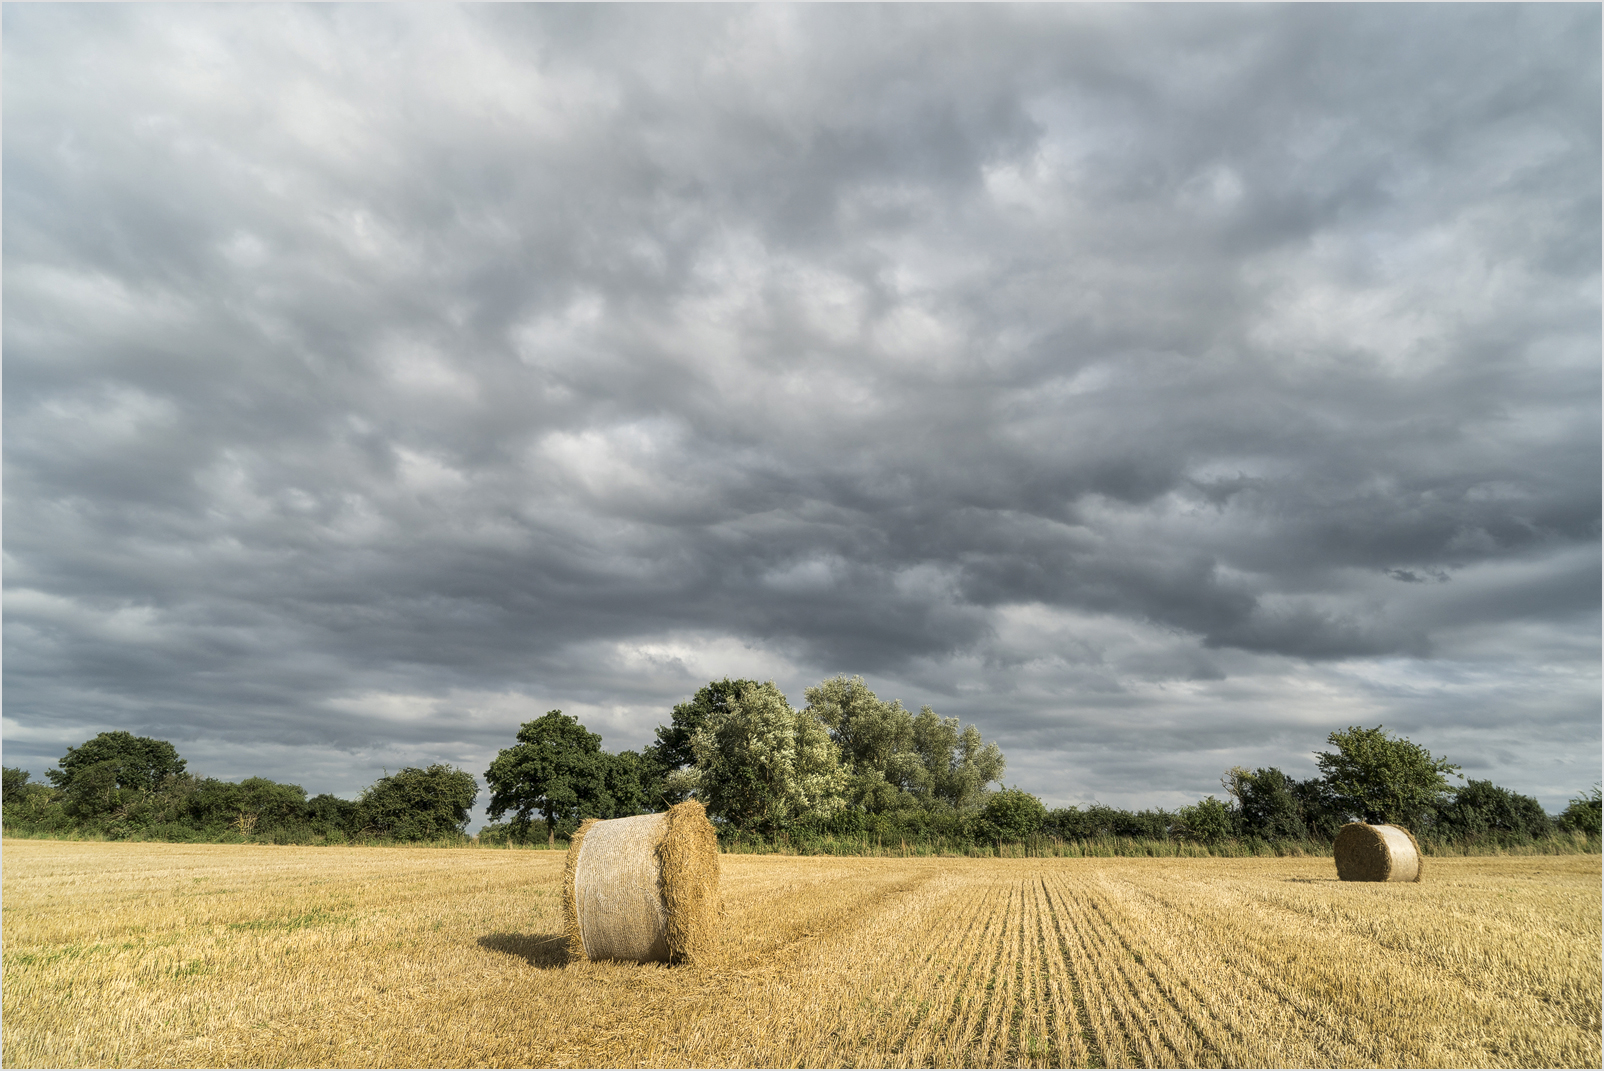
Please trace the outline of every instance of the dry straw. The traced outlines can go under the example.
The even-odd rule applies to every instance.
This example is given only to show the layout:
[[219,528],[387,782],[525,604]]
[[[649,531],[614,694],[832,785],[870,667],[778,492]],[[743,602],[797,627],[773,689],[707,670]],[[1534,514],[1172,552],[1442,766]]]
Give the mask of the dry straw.
[[571,841],[565,865],[564,910],[569,952],[577,959],[610,959],[640,962],[691,962],[707,959],[718,946],[719,864],[716,835],[700,803],[692,799],[662,813],[602,821],[593,819],[583,822]]
[[1382,824],[1377,826],[1355,821],[1343,827],[1335,839],[1334,856],[1339,878],[1344,881],[1421,882],[1423,875],[1423,857],[1418,844],[1410,831],[1402,827]]

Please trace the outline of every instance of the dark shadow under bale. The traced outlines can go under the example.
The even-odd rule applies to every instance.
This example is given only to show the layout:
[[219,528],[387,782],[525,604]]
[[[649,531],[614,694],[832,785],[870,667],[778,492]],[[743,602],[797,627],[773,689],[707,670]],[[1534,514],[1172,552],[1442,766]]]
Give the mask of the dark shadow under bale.
[[478,937],[477,944],[487,950],[522,958],[533,967],[545,969],[565,966],[569,959],[566,934],[560,933],[527,934],[509,933],[494,933]]

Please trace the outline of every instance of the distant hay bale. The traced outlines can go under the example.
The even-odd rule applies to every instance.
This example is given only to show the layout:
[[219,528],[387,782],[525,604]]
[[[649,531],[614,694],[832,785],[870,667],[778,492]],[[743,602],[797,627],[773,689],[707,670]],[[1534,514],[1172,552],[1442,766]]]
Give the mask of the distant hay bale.
[[717,947],[719,861],[716,834],[700,803],[693,799],[670,808],[667,812],[619,819],[584,821],[570,842],[565,869],[564,910],[569,952],[578,959],[676,963],[705,960]]
[[1370,825],[1359,821],[1343,826],[1334,841],[1334,855],[1339,879],[1344,881],[1421,882],[1423,875],[1423,856],[1414,837],[1406,828],[1390,825]]

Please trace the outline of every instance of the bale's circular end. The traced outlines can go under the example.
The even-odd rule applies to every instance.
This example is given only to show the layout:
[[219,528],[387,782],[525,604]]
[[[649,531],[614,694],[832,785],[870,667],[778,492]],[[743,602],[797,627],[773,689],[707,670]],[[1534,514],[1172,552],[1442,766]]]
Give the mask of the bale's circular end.
[[1340,880],[1381,882],[1392,881],[1419,882],[1422,873],[1421,854],[1418,845],[1408,830],[1390,825],[1371,825],[1355,821],[1343,827],[1338,833],[1333,846],[1333,854]]
[[638,962],[690,962],[707,959],[718,946],[719,864],[716,834],[699,802],[689,801],[662,813],[583,823],[571,841],[565,867],[563,904],[569,953],[577,960],[611,959]]
[[1344,826],[1338,833],[1332,847],[1339,879],[1345,881],[1386,881],[1390,868],[1391,860],[1380,835],[1368,824],[1355,822]]
[[670,962],[703,962],[717,950],[720,936],[718,930],[720,865],[716,833],[699,801],[689,800],[671,808],[665,815],[666,831],[656,850],[661,876],[661,894],[666,911]]

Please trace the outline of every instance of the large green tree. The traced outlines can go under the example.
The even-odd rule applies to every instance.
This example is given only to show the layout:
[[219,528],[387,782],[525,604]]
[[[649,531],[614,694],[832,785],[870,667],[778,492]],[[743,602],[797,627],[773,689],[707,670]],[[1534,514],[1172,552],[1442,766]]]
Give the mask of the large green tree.
[[1395,737],[1381,726],[1371,729],[1354,726],[1328,735],[1328,742],[1336,746],[1337,751],[1317,753],[1316,761],[1337,806],[1350,817],[1368,822],[1396,824],[1421,829],[1448,799],[1451,788],[1446,775],[1458,775],[1459,767],[1402,737]]
[[19,768],[3,767],[3,780],[0,785],[0,806],[23,802],[28,794],[27,789],[30,782],[30,771]]
[[1021,841],[1030,836],[1041,832],[1048,813],[1039,798],[1016,787],[989,794],[976,824],[976,832],[985,839],[999,841]]
[[686,778],[668,776],[694,768],[696,761],[692,741],[695,734],[716,714],[726,714],[735,700],[748,689],[760,687],[757,681],[723,679],[703,686],[687,701],[678,704],[671,710],[671,724],[657,726],[655,742],[644,750],[641,777],[642,788],[654,805],[670,806],[683,801],[690,795]]
[[851,776],[846,794],[852,806],[873,814],[903,811],[920,806],[937,809],[951,807],[967,811],[983,805],[989,797],[989,784],[1000,780],[1007,763],[995,743],[985,742],[976,726],[962,727],[957,718],[940,718],[926,705],[916,717],[897,701],[881,701],[860,676],[830,678],[807,691],[808,711],[827,727]]
[[1442,806],[1436,817],[1435,830],[1439,835],[1468,836],[1490,833],[1532,837],[1543,836],[1553,831],[1553,821],[1536,798],[1520,794],[1496,785],[1489,780],[1472,780],[1454,792],[1452,801]]
[[1237,801],[1243,833],[1270,839],[1305,839],[1310,835],[1300,801],[1295,793],[1298,783],[1276,767],[1262,768],[1251,771],[1239,766],[1231,768],[1221,782]]
[[960,730],[959,718],[940,718],[927,706],[913,719],[914,747],[928,775],[928,792],[933,799],[961,809],[982,806],[989,783],[999,781],[1006,767],[1006,762],[997,744],[984,742],[978,728],[972,724]]
[[827,727],[852,777],[848,789],[849,803],[870,813],[885,813],[913,807],[933,785],[933,777],[915,746],[914,716],[897,701],[881,701],[860,676],[842,676],[829,679],[806,690],[807,710]]
[[631,750],[626,750],[613,755],[603,754],[605,795],[595,810],[583,813],[585,817],[625,817],[651,811],[655,805],[662,804],[660,779],[655,765],[642,753]]
[[549,844],[554,844],[558,823],[586,817],[613,817],[639,803],[639,799],[616,799],[614,789],[627,793],[631,778],[621,771],[615,757],[601,751],[601,737],[585,729],[575,718],[555,709],[540,718],[523,724],[517,734],[517,746],[501,750],[485,775],[492,794],[487,812],[493,821],[512,813],[512,834],[519,840],[527,839],[531,823],[538,814],[545,821]]
[[1595,836],[1600,835],[1604,816],[1604,792],[1600,791],[1602,786],[1596,784],[1591,790],[1570,799],[1566,808],[1559,817],[1558,824],[1565,829]]
[[210,778],[199,779],[188,785],[179,808],[183,817],[197,828],[216,834],[228,830],[247,835],[257,835],[302,824],[306,816],[306,794],[300,785],[278,783],[262,777],[251,777],[237,783]]
[[723,711],[711,713],[691,741],[696,758],[695,789],[711,815],[741,827],[767,833],[783,831],[802,818],[825,819],[844,806],[848,775],[826,727],[811,712],[794,709],[772,681],[743,691]]
[[182,774],[187,764],[170,742],[144,737],[137,737],[126,731],[110,731],[101,733],[77,747],[69,747],[59,762],[59,769],[46,771],[46,776],[55,787],[70,791],[76,778],[92,767],[101,767],[101,777],[107,769],[112,787],[143,793],[155,792],[167,778]]
[[359,819],[365,832],[404,841],[421,841],[447,838],[464,832],[479,790],[477,782],[471,774],[446,764],[434,764],[424,769],[409,767],[381,778],[364,791],[357,802]]
[[59,769],[46,771],[46,776],[61,793],[64,812],[76,821],[133,819],[149,810],[156,794],[182,775],[186,764],[169,742],[134,735],[126,731],[111,731],[101,733],[77,747],[69,747],[59,762]]

